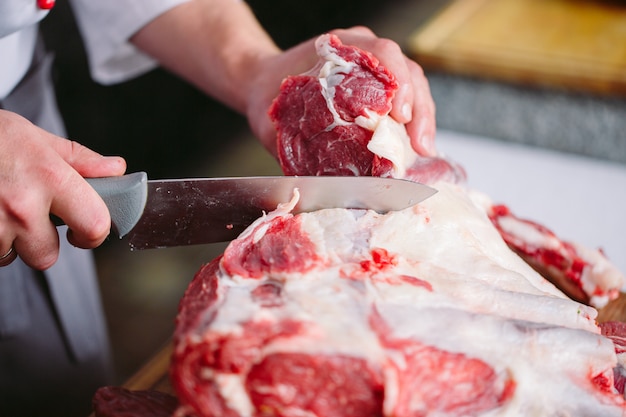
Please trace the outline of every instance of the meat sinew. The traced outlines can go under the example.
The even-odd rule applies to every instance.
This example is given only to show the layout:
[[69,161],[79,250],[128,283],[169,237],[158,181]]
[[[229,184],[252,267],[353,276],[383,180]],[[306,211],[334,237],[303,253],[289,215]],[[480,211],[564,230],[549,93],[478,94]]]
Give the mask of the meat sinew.
[[[419,155],[411,147],[405,129],[388,115],[397,83],[372,55],[341,43],[333,35],[323,35],[316,43],[321,62],[307,74],[287,78],[269,113],[277,125],[280,161],[287,175],[376,175],[403,178],[427,183],[439,190],[435,196],[406,210],[384,214],[366,210],[330,209],[295,215],[290,212],[299,199],[297,189],[292,199],[258,220],[228,246],[223,255],[199,269],[181,301],[174,337],[171,378],[179,403],[175,416],[389,417],[522,416],[623,416],[626,412],[623,391],[623,355],[617,341],[626,334],[626,328],[605,325],[602,334],[595,320],[598,312],[586,302],[606,303],[625,280],[600,253],[581,258],[582,251],[558,239],[541,226],[519,219],[481,193],[465,188],[463,168],[439,154]],[[576,302],[536,271],[550,258],[551,272],[565,276],[578,296]]]

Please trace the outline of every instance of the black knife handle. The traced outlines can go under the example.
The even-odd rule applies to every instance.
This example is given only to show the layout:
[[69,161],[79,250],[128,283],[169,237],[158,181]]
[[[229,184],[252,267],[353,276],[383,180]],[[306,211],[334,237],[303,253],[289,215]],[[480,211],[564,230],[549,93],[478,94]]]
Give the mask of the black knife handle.
[[[110,212],[113,231],[120,237],[125,236],[137,223],[143,213],[147,199],[147,174],[144,172],[138,172],[116,177],[90,178],[86,178],[86,180],[102,198]],[[63,220],[51,214],[51,219],[55,225],[60,225],[65,224]]]

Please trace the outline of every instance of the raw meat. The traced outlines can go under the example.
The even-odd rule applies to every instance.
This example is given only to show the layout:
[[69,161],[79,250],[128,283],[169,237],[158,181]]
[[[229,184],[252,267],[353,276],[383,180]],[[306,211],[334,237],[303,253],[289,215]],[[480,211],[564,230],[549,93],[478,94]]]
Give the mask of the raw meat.
[[[397,84],[375,58],[326,34],[316,42],[321,61],[313,72],[287,79],[269,114],[277,122],[279,159],[287,175],[375,175],[405,178],[430,184],[440,191],[424,202],[403,211],[384,214],[363,210],[332,209],[292,216],[298,196],[257,221],[227,247],[223,255],[201,268],[180,301],[170,376],[180,404],[174,416],[262,417],[267,416],[304,417],[391,416],[395,417],[514,416],[623,416],[626,412],[623,389],[621,338],[626,333],[596,326],[596,309],[568,297],[534,269],[538,253],[549,253],[551,267],[558,255],[567,259],[556,268],[563,276],[574,270],[580,301],[606,302],[624,279],[618,272],[605,284],[598,284],[612,268],[607,261],[581,257],[542,227],[518,218],[483,195],[464,186],[465,173],[459,165],[440,155],[418,155],[411,147],[405,129],[388,115]],[[606,269],[595,277],[586,268],[597,269],[599,264]],[[537,245],[536,235],[550,243]],[[363,86],[369,94],[358,93]]]
[[556,285],[573,299],[598,307],[603,307],[610,301],[617,298],[624,283],[624,276],[608,260],[600,250],[592,250],[574,242],[569,242],[561,240],[548,228],[530,220],[521,219],[511,213],[507,206],[490,204],[486,209],[488,215],[507,243],[512,249],[543,275],[550,278]]
[[200,270],[183,298],[177,326],[171,372],[172,382],[182,405],[178,412],[204,416],[522,416],[533,415],[622,416],[625,410],[623,397],[613,388],[613,369],[617,363],[613,342],[601,335],[595,323],[596,310],[566,297],[509,249],[485,214],[457,185],[441,182],[436,195],[412,208],[383,215],[371,211],[334,209],[296,215],[289,213],[297,198],[254,224],[227,248],[222,257]]
[[272,119],[282,121],[278,130],[278,155],[285,175],[299,175],[306,172],[316,175],[371,175],[375,155],[366,148],[372,136],[372,130],[360,125],[359,120],[369,119],[371,115],[386,115],[391,109],[391,101],[397,89],[395,78],[371,54],[341,45],[340,41],[332,35],[317,42],[318,54],[322,57],[318,66],[312,69],[311,73],[287,78],[281,86],[282,93],[270,109]]
[[411,147],[405,128],[389,116],[392,100],[398,88],[395,77],[369,53],[350,46],[343,45],[337,37],[332,35],[323,35],[315,42],[320,60],[318,64],[305,74],[289,77],[283,82],[280,93],[271,106],[269,113],[277,128],[277,150],[282,169],[286,175],[367,175],[408,178],[418,181],[431,183],[443,179],[455,182],[464,179],[464,172],[459,166],[444,158],[419,156]]
[[626,389],[626,323],[622,322],[611,321],[611,322],[600,323],[601,333],[608,337],[613,341],[618,360],[618,362],[614,369],[614,387],[622,394],[624,394]]

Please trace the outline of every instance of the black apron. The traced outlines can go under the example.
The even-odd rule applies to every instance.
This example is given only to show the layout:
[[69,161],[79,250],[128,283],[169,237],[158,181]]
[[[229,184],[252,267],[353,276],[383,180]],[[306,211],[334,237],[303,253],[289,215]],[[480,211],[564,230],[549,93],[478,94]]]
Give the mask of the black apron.
[[[66,229],[62,226],[59,230],[61,245],[60,256],[56,264],[44,272],[31,270],[18,258],[9,266],[0,268],[0,417],[37,416],[87,416],[91,411],[91,397],[98,387],[112,383],[112,369],[109,345],[92,252],[72,247],[65,238]],[[43,44],[39,39],[31,67],[25,77],[9,96],[0,102],[0,107],[17,113],[50,132],[65,137],[65,131],[57,107],[50,74],[52,56],[46,53]]]

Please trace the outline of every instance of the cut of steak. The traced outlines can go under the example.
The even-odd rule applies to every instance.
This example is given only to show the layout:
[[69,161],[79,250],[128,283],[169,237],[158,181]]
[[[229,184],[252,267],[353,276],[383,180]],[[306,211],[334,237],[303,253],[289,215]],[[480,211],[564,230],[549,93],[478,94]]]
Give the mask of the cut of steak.
[[384,214],[363,210],[332,209],[296,215],[289,213],[296,200],[256,222],[226,249],[222,257],[200,270],[180,303],[171,374],[182,412],[203,416],[451,416],[589,415],[622,416],[626,409],[621,395],[613,388],[613,369],[617,363],[613,342],[601,334],[595,323],[596,310],[567,298],[509,249],[483,211],[469,198],[461,186],[441,182],[436,195],[410,209]]

